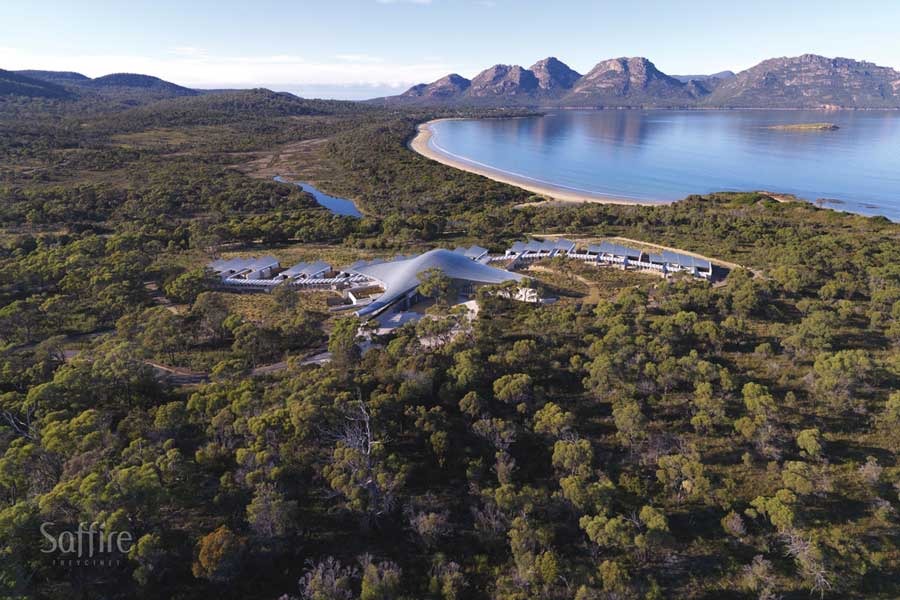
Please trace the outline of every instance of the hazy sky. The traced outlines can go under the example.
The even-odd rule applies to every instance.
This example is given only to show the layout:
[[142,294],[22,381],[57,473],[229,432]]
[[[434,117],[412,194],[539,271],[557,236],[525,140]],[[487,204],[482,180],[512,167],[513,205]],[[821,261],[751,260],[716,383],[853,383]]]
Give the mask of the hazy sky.
[[470,77],[483,68],[499,62],[527,65],[552,54],[583,73],[601,59],[620,56],[647,56],[665,73],[694,74],[747,68],[765,58],[810,53],[857,58],[900,69],[900,0],[752,0],[738,4],[728,0],[616,0],[295,0],[291,2],[232,0],[77,1],[1,0],[0,5],[0,68],[74,70],[93,77],[113,72],[142,72],[193,87],[238,87],[261,86],[313,96],[372,97],[455,72]]

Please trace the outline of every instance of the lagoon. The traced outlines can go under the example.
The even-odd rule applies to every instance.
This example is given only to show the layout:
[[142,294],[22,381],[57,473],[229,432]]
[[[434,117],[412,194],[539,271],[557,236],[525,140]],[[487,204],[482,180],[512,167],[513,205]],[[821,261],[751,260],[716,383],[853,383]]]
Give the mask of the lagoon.
[[[337,215],[361,218],[363,215],[351,200],[335,197],[327,194],[319,190],[310,183],[296,182],[297,186],[314,197],[318,204],[326,208]],[[291,183],[276,175],[275,180],[282,183]]]

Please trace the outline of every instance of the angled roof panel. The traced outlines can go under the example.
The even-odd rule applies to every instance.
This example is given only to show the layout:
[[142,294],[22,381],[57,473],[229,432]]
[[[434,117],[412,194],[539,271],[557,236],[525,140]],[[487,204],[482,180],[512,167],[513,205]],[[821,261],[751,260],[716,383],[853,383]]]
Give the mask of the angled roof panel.
[[711,270],[711,264],[708,260],[690,255],[677,252],[664,250],[661,254],[667,263],[673,265],[677,265],[684,268],[694,268],[706,270]]
[[681,265],[686,257],[678,253],[667,250],[662,250],[661,254],[664,260],[669,263]]
[[327,271],[331,269],[331,266],[327,263],[323,261],[317,261],[310,264],[304,269],[303,274],[309,276],[323,271]]
[[222,272],[230,270],[230,266],[234,259],[218,259],[209,263],[208,266],[211,269],[217,272]]
[[329,270],[331,266],[323,261],[318,261],[311,263],[301,262],[280,273],[279,275],[285,278],[308,277],[314,274],[319,273],[324,270]]
[[304,262],[300,262],[288,268],[280,273],[279,275],[286,278],[294,277],[303,274],[304,269],[308,267],[309,263]]
[[256,259],[238,258],[232,258],[230,259],[220,259],[212,262],[209,266],[215,271],[221,273],[242,271],[253,268]]
[[607,254],[615,256],[626,256],[637,257],[642,253],[638,250],[610,242],[606,241],[602,241],[598,246],[594,246],[595,250],[602,254]]
[[267,255],[255,259],[251,259],[249,264],[246,266],[249,268],[256,269],[260,269],[278,265],[279,263],[277,259],[271,256]]

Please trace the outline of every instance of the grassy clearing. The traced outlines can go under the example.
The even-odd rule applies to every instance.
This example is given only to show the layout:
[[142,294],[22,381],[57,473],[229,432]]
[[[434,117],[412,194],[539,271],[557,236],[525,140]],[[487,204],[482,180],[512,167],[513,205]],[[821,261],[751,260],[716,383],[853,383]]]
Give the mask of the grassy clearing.
[[615,297],[622,289],[659,282],[660,278],[653,274],[634,271],[628,271],[606,265],[592,265],[581,261],[561,258],[533,262],[520,272],[533,277],[547,285],[563,299],[570,298],[591,304],[596,304],[601,300]]
[[213,128],[205,127],[198,127],[189,129],[151,129],[144,131],[118,134],[110,137],[110,142],[124,148],[148,149],[153,148],[164,148],[174,146],[178,146],[189,143],[194,137],[208,135]]
[[[223,299],[230,313],[238,314],[247,321],[258,323],[266,322],[271,315],[279,313],[274,299],[270,294],[260,293],[215,292]],[[328,309],[328,299],[336,296],[337,292],[325,291],[297,291],[298,309],[325,313]]]
[[221,252],[221,258],[235,258],[271,255],[278,259],[283,266],[289,266],[298,262],[325,261],[337,269],[359,260],[371,260],[375,258],[386,258],[396,255],[397,252],[362,249],[348,247],[306,243],[273,247],[266,247],[228,251]]

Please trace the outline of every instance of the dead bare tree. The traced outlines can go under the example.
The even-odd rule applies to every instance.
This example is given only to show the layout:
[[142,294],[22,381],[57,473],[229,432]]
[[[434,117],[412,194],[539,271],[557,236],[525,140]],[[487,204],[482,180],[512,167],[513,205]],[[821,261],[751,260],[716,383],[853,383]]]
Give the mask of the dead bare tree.
[[335,450],[331,464],[327,466],[325,472],[335,492],[347,498],[351,507],[365,513],[371,521],[391,511],[396,507],[397,493],[404,479],[401,472],[391,466],[384,454],[384,441],[376,438],[371,415],[361,397],[354,405],[353,409],[345,415],[343,427],[330,435],[335,441]]
[[799,532],[791,530],[781,534],[781,538],[785,546],[785,553],[796,562],[804,577],[809,581],[812,591],[818,592],[822,598],[826,591],[832,590],[832,584],[829,579],[827,571],[818,550],[811,541],[803,537]]
[[4,410],[0,415],[13,431],[17,435],[33,441],[37,440],[37,433],[33,424],[33,420],[37,407],[34,405],[24,406],[24,412],[20,414],[16,414],[9,410]]

